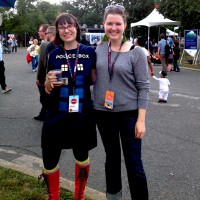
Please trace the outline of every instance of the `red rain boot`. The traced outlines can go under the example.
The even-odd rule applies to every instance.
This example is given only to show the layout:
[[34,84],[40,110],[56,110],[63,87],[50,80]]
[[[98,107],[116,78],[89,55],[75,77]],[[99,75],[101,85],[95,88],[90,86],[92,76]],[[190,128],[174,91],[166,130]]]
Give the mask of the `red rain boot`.
[[84,196],[84,192],[88,177],[89,173],[90,164],[89,164],[85,166],[80,165],[76,164],[75,167],[75,193],[74,200],[85,200]]
[[46,200],[60,200],[60,171],[58,168],[58,170],[54,172],[49,174],[44,174],[43,172],[43,176],[46,184],[47,184],[48,194],[49,198]]

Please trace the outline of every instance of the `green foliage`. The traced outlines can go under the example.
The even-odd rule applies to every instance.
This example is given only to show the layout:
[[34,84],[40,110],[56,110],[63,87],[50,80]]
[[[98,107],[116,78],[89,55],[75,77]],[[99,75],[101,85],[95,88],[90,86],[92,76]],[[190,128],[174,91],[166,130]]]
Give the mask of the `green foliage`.
[[[131,1],[133,0],[127,0],[129,1],[124,1],[124,5],[128,14],[127,23],[128,25],[126,30],[126,34],[127,36],[130,32],[130,24],[141,20],[150,14],[154,8],[154,0],[137,0]],[[134,30],[134,35],[142,35],[145,33],[147,33],[147,27],[141,26],[143,27],[136,27],[138,28]]]
[[[200,29],[200,25],[199,21],[200,17],[200,6],[198,1],[191,2],[190,0],[176,0],[178,1],[170,0],[113,0],[84,0],[62,1],[60,5],[54,4],[50,4],[48,0],[17,0],[16,6],[14,12],[8,8],[0,8],[0,12],[2,13],[3,17],[3,23],[0,30],[4,30],[8,33],[13,33],[17,35],[22,35],[26,33],[26,35],[32,35],[37,33],[39,25],[43,23],[47,23],[53,25],[55,21],[57,15],[63,12],[68,12],[76,16],[81,26],[85,24],[90,28],[96,24],[100,27],[103,23],[103,16],[104,10],[107,5],[118,3],[124,5],[128,14],[127,21],[127,28],[125,33],[128,37],[130,33],[130,23],[139,21],[146,17],[154,8],[154,4],[159,4],[159,11],[166,17],[177,21],[181,21],[181,26],[180,30],[190,29],[194,28],[196,29]],[[147,32],[147,27],[139,27],[134,31],[134,35],[141,35]],[[151,27],[151,33],[158,32],[156,27]]]
[[[0,199],[3,200],[45,200],[47,197],[47,190],[46,185],[44,182],[40,182],[39,180],[35,178],[13,170],[0,167]],[[65,190],[61,188],[61,200],[73,200],[73,193]],[[90,198],[86,198],[86,200],[91,200]]]
[[181,25],[179,30],[183,33],[184,30],[191,29],[200,29],[200,25],[199,21],[200,17],[200,5],[198,1],[182,0],[172,1],[174,0],[162,0],[159,5],[159,11],[166,17],[171,19],[175,21],[181,21]]

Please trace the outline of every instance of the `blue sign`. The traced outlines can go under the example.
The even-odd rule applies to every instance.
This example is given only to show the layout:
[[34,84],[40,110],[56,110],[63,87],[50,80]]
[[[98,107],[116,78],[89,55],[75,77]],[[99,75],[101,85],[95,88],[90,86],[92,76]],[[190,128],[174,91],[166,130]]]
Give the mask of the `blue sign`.
[[184,45],[184,49],[197,50],[198,46],[198,30],[196,29],[192,29],[194,30],[185,30],[184,33],[185,41]]

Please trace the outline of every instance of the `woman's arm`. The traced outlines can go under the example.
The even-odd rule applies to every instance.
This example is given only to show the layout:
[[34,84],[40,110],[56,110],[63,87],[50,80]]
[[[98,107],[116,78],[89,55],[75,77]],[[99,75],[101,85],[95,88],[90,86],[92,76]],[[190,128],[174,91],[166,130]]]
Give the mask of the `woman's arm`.
[[145,120],[146,116],[146,109],[140,108],[139,107],[138,113],[138,117],[135,127],[135,137],[139,139],[143,138],[144,134],[145,136],[146,128]]
[[93,85],[96,81],[96,78],[97,74],[96,69],[92,69],[91,72],[91,83],[89,84]]
[[154,75],[154,71],[153,67],[150,57],[151,56],[147,56],[147,60],[150,71],[150,75],[153,76]]

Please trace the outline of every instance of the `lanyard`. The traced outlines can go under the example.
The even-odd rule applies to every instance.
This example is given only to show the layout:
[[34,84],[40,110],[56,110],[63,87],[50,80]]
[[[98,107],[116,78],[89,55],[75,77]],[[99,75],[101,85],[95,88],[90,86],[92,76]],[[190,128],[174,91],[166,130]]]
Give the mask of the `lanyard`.
[[114,59],[112,63],[111,62],[111,42],[108,43],[108,71],[110,79],[110,83],[111,82],[113,75],[115,62],[116,62],[118,57],[120,53],[121,48],[123,44],[123,42],[122,40],[119,51]]
[[75,86],[76,72],[76,70],[78,62],[79,54],[79,49],[80,45],[78,42],[77,46],[77,50],[75,60],[75,64],[74,69],[72,74],[72,69],[70,65],[70,63],[67,52],[65,49],[65,54],[68,68],[70,73],[71,78],[74,83]]

